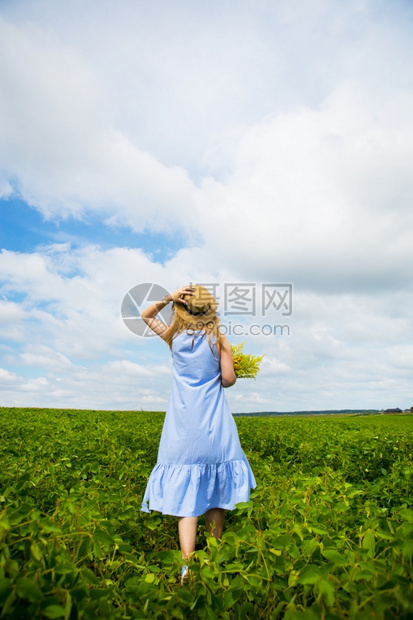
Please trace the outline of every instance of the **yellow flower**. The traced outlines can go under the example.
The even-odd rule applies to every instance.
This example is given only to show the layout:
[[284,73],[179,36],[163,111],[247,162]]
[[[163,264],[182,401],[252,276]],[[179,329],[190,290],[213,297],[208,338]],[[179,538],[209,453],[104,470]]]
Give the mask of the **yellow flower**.
[[231,345],[231,350],[233,358],[234,368],[235,373],[238,378],[255,378],[260,369],[260,364],[264,356],[255,356],[243,353],[244,342],[238,345]]

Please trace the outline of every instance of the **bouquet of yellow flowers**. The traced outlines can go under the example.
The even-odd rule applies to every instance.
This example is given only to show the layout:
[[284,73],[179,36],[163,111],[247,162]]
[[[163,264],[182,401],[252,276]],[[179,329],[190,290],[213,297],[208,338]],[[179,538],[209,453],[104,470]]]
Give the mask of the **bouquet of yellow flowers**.
[[260,369],[260,364],[264,356],[255,356],[243,353],[243,350],[245,342],[238,345],[231,345],[231,349],[234,365],[234,370],[237,378],[253,378],[255,379]]

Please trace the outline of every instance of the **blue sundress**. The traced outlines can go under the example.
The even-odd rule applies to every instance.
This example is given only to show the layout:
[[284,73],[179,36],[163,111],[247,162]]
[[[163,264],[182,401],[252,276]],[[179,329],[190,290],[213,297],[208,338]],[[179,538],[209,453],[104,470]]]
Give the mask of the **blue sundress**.
[[207,337],[201,332],[184,332],[177,335],[172,341],[173,375],[172,388],[160,440],[157,462],[150,475],[140,509],[145,512],[155,510],[164,514],[184,517],[202,515],[211,508],[234,509],[237,503],[249,500],[250,490],[256,487],[254,475],[240,444],[237,428],[233,417],[229,409],[221,382],[221,373],[219,357],[214,343],[210,347]]

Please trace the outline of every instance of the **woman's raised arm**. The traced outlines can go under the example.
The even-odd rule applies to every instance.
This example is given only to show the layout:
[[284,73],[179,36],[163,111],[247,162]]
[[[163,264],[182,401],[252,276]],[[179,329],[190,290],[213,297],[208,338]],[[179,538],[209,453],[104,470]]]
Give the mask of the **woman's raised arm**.
[[164,340],[169,326],[155,316],[167,305],[172,301],[182,303],[186,305],[186,301],[182,299],[183,295],[193,294],[193,287],[187,286],[178,289],[171,294],[167,294],[163,299],[155,302],[141,312],[141,317],[148,326],[158,335]]

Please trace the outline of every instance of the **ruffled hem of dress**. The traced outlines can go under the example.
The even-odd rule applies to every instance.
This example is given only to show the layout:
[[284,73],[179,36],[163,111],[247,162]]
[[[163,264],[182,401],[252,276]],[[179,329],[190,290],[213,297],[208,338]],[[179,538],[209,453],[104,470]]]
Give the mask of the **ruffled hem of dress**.
[[247,460],[239,459],[215,464],[183,464],[157,463],[150,475],[142,503],[141,511],[148,512],[155,510],[167,515],[180,516],[201,516],[211,508],[220,508],[233,510],[236,504],[249,500],[250,490],[256,487],[256,482],[252,471]]

